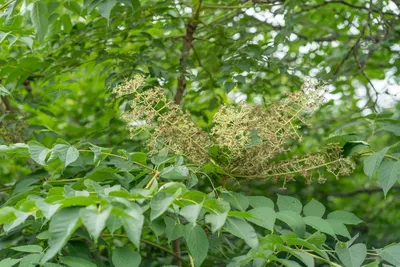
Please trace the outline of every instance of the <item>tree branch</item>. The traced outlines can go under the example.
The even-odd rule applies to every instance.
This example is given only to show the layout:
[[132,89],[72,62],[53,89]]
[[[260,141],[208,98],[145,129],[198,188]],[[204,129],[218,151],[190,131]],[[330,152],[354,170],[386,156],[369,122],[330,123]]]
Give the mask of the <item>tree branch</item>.
[[180,75],[178,79],[178,88],[175,97],[175,102],[176,104],[180,104],[184,92],[186,88],[185,72],[186,72],[187,67],[187,63],[192,45],[193,40],[193,36],[196,30],[197,26],[196,22],[191,21],[186,24],[186,33],[183,41],[183,45],[180,60],[179,59],[180,68],[179,66]]
[[185,74],[187,67],[187,61],[189,57],[194,37],[194,34],[197,28],[198,24],[199,15],[202,3],[200,0],[200,3],[191,19],[186,25],[186,33],[183,42],[180,60],[179,61],[179,69],[180,75],[178,79],[178,86],[177,91],[175,97],[175,103],[180,104],[184,92],[186,88]]
[[[325,6],[331,4],[341,4],[352,8],[359,9],[363,10],[370,11],[370,8],[369,8],[365,6],[360,6],[353,4],[347,2],[342,0],[333,0],[329,1],[326,1],[320,4],[314,5],[306,6],[306,8],[300,11],[295,14],[296,15],[315,9],[317,9],[323,6]],[[400,16],[396,14],[389,12],[380,12],[380,10],[375,8],[376,9],[371,10],[374,13],[378,13],[382,15],[388,15],[398,17]]]
[[333,74],[333,78],[336,78],[340,70],[343,65],[350,57],[353,52],[357,47],[362,39],[363,39],[366,28],[366,25],[364,25],[362,29],[362,31],[359,37],[356,42],[350,49],[346,55],[342,60],[337,66]]

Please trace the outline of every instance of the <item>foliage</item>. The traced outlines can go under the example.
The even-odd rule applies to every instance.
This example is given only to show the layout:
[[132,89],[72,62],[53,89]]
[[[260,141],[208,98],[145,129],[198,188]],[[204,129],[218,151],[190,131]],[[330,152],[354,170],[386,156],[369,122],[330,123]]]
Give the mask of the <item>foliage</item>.
[[[236,1],[71,0],[67,1],[37,0],[12,0],[0,3],[0,197],[1,201],[0,266],[215,266],[314,265],[353,266],[396,266],[400,264],[397,186],[400,169],[398,85],[399,3],[391,0],[355,1],[316,0]],[[332,100],[320,103],[319,95],[299,90],[306,76],[328,81],[323,94]],[[336,159],[342,164],[324,168],[314,168]],[[134,80],[138,73],[147,79]],[[306,121],[302,115],[314,112]],[[354,160],[356,168],[350,175]],[[120,98],[114,99],[111,90]],[[330,171],[337,179],[329,178]],[[240,99],[247,103],[237,105]]]

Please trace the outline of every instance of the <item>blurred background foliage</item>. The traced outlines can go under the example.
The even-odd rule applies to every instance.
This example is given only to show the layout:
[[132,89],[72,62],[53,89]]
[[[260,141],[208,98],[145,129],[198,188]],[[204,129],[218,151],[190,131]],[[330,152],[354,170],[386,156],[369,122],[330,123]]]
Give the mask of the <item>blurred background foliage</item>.
[[[0,2],[0,92],[2,99],[0,106],[0,144],[24,142],[33,138],[50,147],[59,136],[74,143],[88,141],[97,145],[133,149],[140,146],[140,140],[129,140],[129,134],[118,115],[121,111],[110,92],[115,85],[139,73],[145,75],[149,83],[168,89],[172,98],[182,94],[182,99],[176,99],[182,107],[190,111],[197,123],[206,129],[210,126],[212,117],[221,105],[246,101],[268,106],[272,102],[282,98],[289,92],[299,89],[305,77],[309,76],[326,82],[330,90],[326,95],[327,101],[311,118],[313,127],[303,127],[304,142],[291,144],[292,150],[302,153],[321,145],[331,136],[352,134],[351,141],[367,141],[374,152],[399,141],[400,129],[400,91],[398,69],[400,65],[400,2],[396,0],[318,0],[306,1],[298,0],[208,1],[97,0],[41,1],[23,0],[4,1]],[[358,167],[352,175],[337,180],[330,178],[323,184],[304,184],[301,179],[282,190],[282,184],[266,181],[240,181],[231,185],[250,195],[264,195],[275,199],[277,192],[298,197],[305,203],[314,197],[333,210],[343,209],[353,212],[367,223],[354,229],[353,234],[360,232],[370,246],[379,247],[400,240],[399,186],[395,185],[385,197],[374,176],[372,180],[364,174],[362,161],[355,157]],[[0,184],[4,189],[29,172],[33,164],[27,161],[0,159]],[[390,151],[393,155],[400,150],[395,147]],[[344,145],[345,139],[337,140]]]

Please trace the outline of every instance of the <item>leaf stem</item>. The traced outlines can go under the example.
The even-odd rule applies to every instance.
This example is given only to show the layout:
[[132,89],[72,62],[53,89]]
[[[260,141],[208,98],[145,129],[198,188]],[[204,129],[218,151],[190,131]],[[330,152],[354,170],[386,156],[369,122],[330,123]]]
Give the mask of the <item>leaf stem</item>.
[[154,175],[145,187],[145,189],[149,189],[152,184],[157,178],[160,174],[160,172],[156,170],[155,174]]
[[[384,156],[385,158],[389,158],[395,160],[400,161],[400,158],[395,157],[391,155],[385,154]],[[364,152],[366,153],[361,153],[358,155],[363,156],[369,156],[374,154],[374,152]]]
[[71,182],[78,181],[82,179],[83,178],[74,178],[70,179],[64,179],[51,181],[47,181],[50,183],[56,183]]
[[308,252],[305,250],[300,250],[304,253],[311,256],[312,257],[316,259],[318,259],[325,262],[330,264],[336,267],[342,267],[342,266],[336,263],[330,261],[326,259],[321,257]]

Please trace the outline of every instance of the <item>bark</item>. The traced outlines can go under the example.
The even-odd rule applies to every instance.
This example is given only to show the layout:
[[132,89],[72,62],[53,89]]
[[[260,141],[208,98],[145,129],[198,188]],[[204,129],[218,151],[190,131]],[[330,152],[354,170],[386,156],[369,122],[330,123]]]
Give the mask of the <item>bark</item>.
[[186,88],[185,71],[186,73],[187,65],[187,61],[189,57],[192,46],[194,34],[198,25],[195,22],[191,21],[186,24],[186,33],[183,42],[182,51],[181,56],[179,62],[179,69],[180,75],[178,79],[178,86],[177,91],[175,97],[175,102],[176,104],[180,104],[183,95]]

